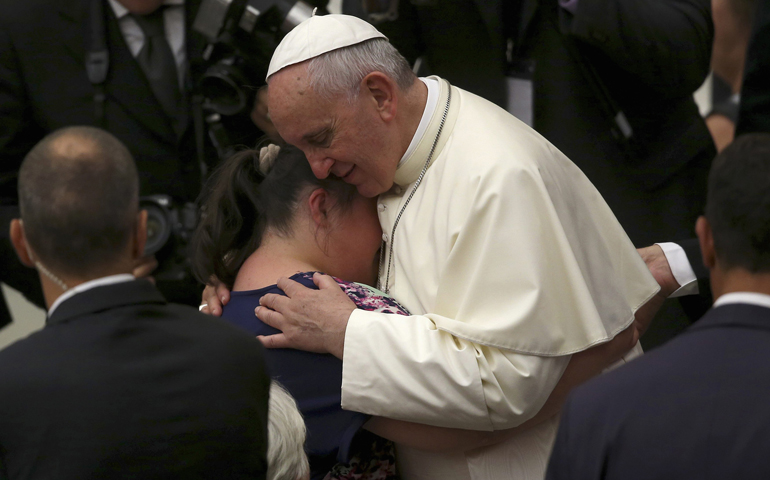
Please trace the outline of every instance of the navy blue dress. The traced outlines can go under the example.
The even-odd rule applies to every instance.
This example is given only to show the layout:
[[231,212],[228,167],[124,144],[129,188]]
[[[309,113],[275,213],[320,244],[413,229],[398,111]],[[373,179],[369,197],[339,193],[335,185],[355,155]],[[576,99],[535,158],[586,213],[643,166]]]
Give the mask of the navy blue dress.
[[[342,361],[330,354],[320,354],[291,349],[267,349],[264,354],[270,376],[284,385],[295,399],[305,420],[307,431],[306,450],[310,460],[312,478],[322,478],[336,463],[348,463],[353,453],[354,438],[365,422],[369,419],[369,415],[343,410],[341,406]],[[272,335],[281,332],[262,322],[255,316],[254,311],[263,295],[270,293],[284,294],[275,284],[256,290],[231,292],[230,302],[223,309],[223,318],[255,335]],[[390,313],[409,314],[406,310],[391,298],[369,287],[336,279],[343,289],[359,308]],[[317,289],[312,279],[313,272],[297,273],[290,278],[309,288]]]

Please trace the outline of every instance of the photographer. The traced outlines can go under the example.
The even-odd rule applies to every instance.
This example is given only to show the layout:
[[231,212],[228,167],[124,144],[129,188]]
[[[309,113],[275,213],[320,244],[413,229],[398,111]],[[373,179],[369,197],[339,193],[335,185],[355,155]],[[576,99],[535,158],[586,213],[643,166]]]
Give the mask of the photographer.
[[[0,179],[0,216],[11,218],[16,214],[16,177],[22,158],[38,140],[55,129],[70,125],[90,125],[105,128],[128,146],[136,161],[140,177],[141,195],[165,195],[171,198],[170,211],[196,200],[205,171],[217,162],[218,154],[205,119],[197,87],[208,66],[204,56],[207,39],[191,27],[204,0],[65,0],[54,2],[43,0],[0,0]],[[200,287],[184,272],[184,249],[177,245],[171,261],[159,257],[160,267],[155,273],[158,285],[170,301],[197,303]],[[25,273],[10,252],[6,231],[0,235],[0,255],[3,259],[1,279],[40,305],[42,298],[29,288],[34,282],[24,278]],[[239,114],[221,118],[220,133],[225,131],[228,144],[254,144],[260,133],[248,117],[250,108]],[[168,282],[162,281],[166,263],[171,263],[175,271]],[[146,272],[155,265],[151,258],[142,266]],[[255,76],[254,87],[263,81]]]

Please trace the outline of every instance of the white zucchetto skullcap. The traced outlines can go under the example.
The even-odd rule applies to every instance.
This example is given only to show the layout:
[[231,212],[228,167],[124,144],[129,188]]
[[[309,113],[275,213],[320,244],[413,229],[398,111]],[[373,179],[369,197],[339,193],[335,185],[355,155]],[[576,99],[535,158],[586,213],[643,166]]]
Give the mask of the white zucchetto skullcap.
[[275,50],[271,59],[266,78],[286,67],[305,61],[334,50],[354,45],[375,38],[383,38],[387,41],[387,37],[366,21],[354,16],[338,14],[331,14],[320,16],[315,15],[299,24],[286,35]]

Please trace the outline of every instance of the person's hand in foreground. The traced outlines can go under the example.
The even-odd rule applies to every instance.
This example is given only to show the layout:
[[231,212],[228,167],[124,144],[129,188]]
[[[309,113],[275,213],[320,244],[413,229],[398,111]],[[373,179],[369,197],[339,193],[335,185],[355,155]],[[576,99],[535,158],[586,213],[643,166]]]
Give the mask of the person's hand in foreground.
[[655,279],[661,287],[659,294],[666,298],[676,291],[680,286],[674,276],[667,259],[662,249],[659,245],[652,245],[652,246],[641,248],[637,250]]
[[267,348],[291,348],[319,353],[329,353],[341,359],[343,358],[345,331],[350,314],[356,309],[355,305],[343,291],[332,277],[315,272],[313,279],[319,290],[313,290],[287,278],[280,278],[276,285],[287,295],[270,294],[264,295],[260,301],[261,305],[254,310],[259,320],[283,332],[275,335],[258,337]]
[[653,318],[660,308],[665,300],[675,291],[680,287],[674,276],[667,259],[662,249],[659,245],[652,245],[652,246],[641,248],[637,250],[647,266],[650,272],[661,287],[659,292],[636,312],[636,321],[637,327],[642,334],[649,326]]
[[206,286],[202,294],[202,301],[199,309],[201,312],[215,316],[221,316],[223,306],[227,304],[230,298],[230,292],[225,284],[221,283],[217,279],[212,277],[210,284]]

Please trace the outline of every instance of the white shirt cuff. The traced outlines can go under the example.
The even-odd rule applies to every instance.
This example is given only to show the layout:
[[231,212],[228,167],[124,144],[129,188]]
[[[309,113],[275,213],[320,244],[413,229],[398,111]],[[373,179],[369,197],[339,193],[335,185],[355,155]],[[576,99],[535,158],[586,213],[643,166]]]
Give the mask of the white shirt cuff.
[[671,294],[669,298],[678,297],[688,295],[695,295],[699,293],[697,279],[693,269],[682,247],[675,243],[668,242],[666,243],[657,243],[662,249],[672,271],[674,277],[681,287]]

